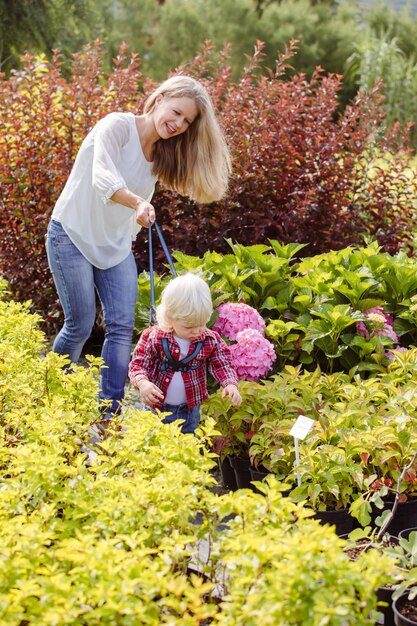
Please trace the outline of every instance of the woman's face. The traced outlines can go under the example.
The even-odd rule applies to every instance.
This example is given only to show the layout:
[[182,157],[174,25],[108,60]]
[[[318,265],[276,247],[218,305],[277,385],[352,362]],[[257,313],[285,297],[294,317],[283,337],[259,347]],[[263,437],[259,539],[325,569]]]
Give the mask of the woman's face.
[[198,110],[194,100],[188,97],[172,98],[161,95],[156,100],[156,104],[153,113],[153,119],[156,130],[160,138],[165,139],[184,133],[198,115]]

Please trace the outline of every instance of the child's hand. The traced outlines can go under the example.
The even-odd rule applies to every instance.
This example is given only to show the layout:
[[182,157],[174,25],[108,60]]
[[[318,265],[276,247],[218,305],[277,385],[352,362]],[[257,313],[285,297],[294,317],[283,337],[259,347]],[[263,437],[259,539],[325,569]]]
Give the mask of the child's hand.
[[152,406],[158,404],[164,400],[164,395],[160,389],[153,383],[145,379],[143,379],[136,385],[145,404]]
[[230,397],[233,404],[233,405],[238,406],[241,404],[242,400],[241,396],[236,386],[232,384],[230,384],[223,388],[222,395],[222,397],[228,396]]

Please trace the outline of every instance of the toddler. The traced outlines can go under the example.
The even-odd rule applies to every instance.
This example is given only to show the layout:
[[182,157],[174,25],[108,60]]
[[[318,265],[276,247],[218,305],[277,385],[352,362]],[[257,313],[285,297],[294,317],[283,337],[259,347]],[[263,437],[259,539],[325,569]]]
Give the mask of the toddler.
[[242,402],[238,387],[238,377],[233,367],[229,348],[218,333],[205,327],[213,312],[210,289],[202,278],[190,272],[172,279],[163,290],[160,304],[156,310],[157,325],[146,329],[142,334],[136,346],[129,367],[129,377],[133,386],[138,389],[145,404],[153,411],[158,410],[171,413],[162,420],[167,424],[177,420],[184,420],[181,428],[183,433],[194,433],[200,421],[200,405],[208,396],[206,367],[223,388],[222,395],[230,397],[233,404],[237,406]]

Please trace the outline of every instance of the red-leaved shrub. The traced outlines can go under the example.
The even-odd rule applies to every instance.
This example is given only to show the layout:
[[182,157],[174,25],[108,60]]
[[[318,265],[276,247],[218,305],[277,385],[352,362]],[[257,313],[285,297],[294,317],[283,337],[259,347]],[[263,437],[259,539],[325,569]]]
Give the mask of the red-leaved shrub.
[[[226,68],[220,66],[207,83],[212,93],[232,150],[234,162],[234,175],[227,198],[222,202],[199,208],[187,199],[176,197],[167,190],[156,197],[155,202],[165,226],[171,231],[167,238],[171,246],[189,253],[200,255],[209,248],[227,253],[226,237],[246,245],[277,239],[283,243],[298,242],[308,244],[302,254],[310,255],[361,242],[364,234],[376,237],[385,250],[394,253],[401,247],[407,247],[412,238],[413,208],[417,191],[416,178],[406,178],[404,171],[409,158],[406,148],[408,129],[393,128],[389,134],[380,130],[383,116],[378,88],[367,94],[359,94],[353,103],[338,116],[338,96],[343,77],[335,75],[326,76],[319,67],[310,81],[302,73],[285,80],[286,65],[296,49],[292,41],[285,53],[279,56],[275,75],[261,73],[262,46],[260,42],[239,83],[233,84]],[[192,67],[193,74],[204,80],[210,60],[210,48],[197,59]],[[377,157],[382,162],[386,156],[391,155],[389,167],[373,168],[370,178],[371,165]]]
[[46,259],[45,234],[50,214],[69,173],[78,148],[83,138],[98,119],[113,110],[139,110],[144,95],[136,89],[142,77],[138,68],[139,62],[134,54],[129,59],[123,46],[114,62],[114,69],[111,75],[105,77],[102,72],[102,54],[99,42],[79,53],[74,55],[70,79],[64,78],[59,53],[49,63],[43,57],[25,56],[23,69],[7,80],[0,81],[1,115],[3,122],[0,138],[0,172],[1,184],[0,207],[1,240],[0,247],[0,274],[8,280],[15,298],[21,300],[32,299],[35,310],[42,314],[48,326],[54,325],[54,319],[62,316]]
[[[221,202],[200,206],[163,188],[159,189],[153,199],[169,248],[201,256],[207,249],[228,252],[226,237],[245,245],[267,242],[268,238],[309,244],[302,252],[308,255],[357,243],[364,234],[375,235],[387,251],[393,252],[408,244],[416,186],[415,176],[404,179],[406,129],[395,128],[389,135],[380,133],[380,123],[383,115],[377,88],[371,94],[360,94],[342,114],[338,114],[338,94],[343,78],[335,75],[326,76],[319,68],[310,81],[302,74],[286,77],[287,66],[296,49],[296,42],[291,42],[285,52],[278,57],[275,73],[262,69],[262,44],[258,43],[253,57],[237,83],[232,80],[227,62],[227,50],[217,55],[208,44],[189,67],[181,69],[205,82],[212,97],[232,151],[234,172],[227,197]],[[101,44],[96,42],[75,56],[70,68],[62,69],[59,53],[49,62],[39,57],[25,56],[23,69],[0,82],[2,129],[0,136],[0,222],[2,235],[0,241],[0,274],[9,281],[15,298],[22,300],[32,299],[34,310],[43,316],[49,329],[53,330],[61,313],[46,260],[44,238],[50,213],[67,177],[81,140],[98,119],[113,110],[141,111],[144,99],[154,85],[140,74],[138,58],[122,46],[111,73],[103,72]],[[148,267],[146,233],[141,233],[134,247],[140,269]],[[392,159],[388,168],[381,161],[389,152]],[[162,252],[156,247],[157,260],[162,261]],[[369,168],[378,156],[378,167]]]

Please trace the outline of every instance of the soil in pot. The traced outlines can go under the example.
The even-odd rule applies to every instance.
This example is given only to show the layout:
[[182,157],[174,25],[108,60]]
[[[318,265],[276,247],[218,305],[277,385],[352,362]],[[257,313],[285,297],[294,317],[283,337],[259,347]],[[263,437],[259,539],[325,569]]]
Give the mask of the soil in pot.
[[417,626],[417,602],[416,598],[409,600],[408,597],[409,593],[405,591],[405,593],[395,600],[393,604],[395,626]]
[[[352,545],[348,545],[344,551],[348,555],[351,560],[355,560],[372,542],[367,538],[361,538],[352,543]],[[384,549],[384,547],[390,547],[394,548],[398,545],[399,541],[398,537],[388,536],[388,535],[384,537],[384,541],[382,544],[381,549]],[[370,549],[378,549],[377,544],[373,544],[376,548],[367,548]],[[348,540],[348,533],[344,538]]]

